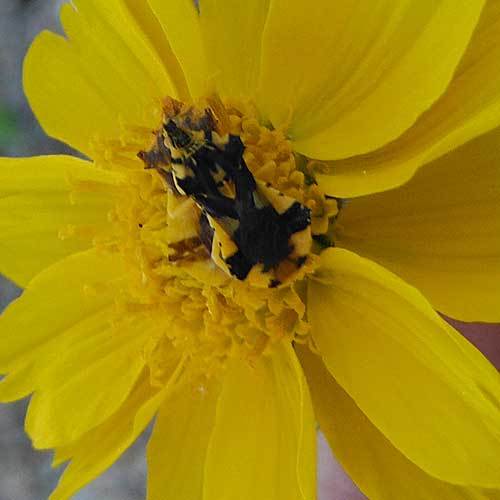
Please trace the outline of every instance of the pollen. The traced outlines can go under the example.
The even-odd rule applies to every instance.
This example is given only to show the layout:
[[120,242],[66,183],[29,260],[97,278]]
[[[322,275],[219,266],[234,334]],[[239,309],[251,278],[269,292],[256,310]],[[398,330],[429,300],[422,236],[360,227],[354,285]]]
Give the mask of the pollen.
[[[96,156],[100,166],[126,172],[115,194],[116,204],[110,214],[108,239],[98,238],[95,243],[101,251],[119,253],[127,269],[117,306],[127,313],[141,316],[156,326],[143,354],[150,368],[152,383],[162,385],[166,376],[162,369],[174,353],[180,353],[194,376],[212,376],[220,372],[231,356],[252,361],[271,352],[275,344],[282,341],[308,342],[309,327],[305,313],[305,278],[316,269],[317,261],[315,239],[327,233],[338,211],[337,200],[325,196],[307,169],[307,160],[296,155],[283,131],[265,126],[253,105],[221,100],[213,95],[199,106],[185,105],[172,99],[164,101],[156,130],[125,129],[121,140],[105,143],[95,140]],[[79,229],[69,228],[60,235],[67,238]],[[75,192],[92,187],[76,185]]]

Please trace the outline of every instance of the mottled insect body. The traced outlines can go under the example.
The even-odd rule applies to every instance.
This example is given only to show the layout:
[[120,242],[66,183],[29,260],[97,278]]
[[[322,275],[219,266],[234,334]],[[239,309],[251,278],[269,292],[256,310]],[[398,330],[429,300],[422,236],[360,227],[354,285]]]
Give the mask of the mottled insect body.
[[228,134],[219,135],[216,129],[216,120],[209,109],[202,116],[195,119],[188,113],[182,117],[168,118],[157,136],[156,144],[150,151],[139,154],[149,168],[155,168],[182,195],[191,197],[201,209],[200,224],[200,238],[209,248],[213,259],[230,274],[240,280],[259,275],[257,281],[267,286],[275,287],[280,285],[305,264],[311,245],[310,210],[295,200],[284,195],[270,186],[255,180],[244,159],[245,147],[239,136]]

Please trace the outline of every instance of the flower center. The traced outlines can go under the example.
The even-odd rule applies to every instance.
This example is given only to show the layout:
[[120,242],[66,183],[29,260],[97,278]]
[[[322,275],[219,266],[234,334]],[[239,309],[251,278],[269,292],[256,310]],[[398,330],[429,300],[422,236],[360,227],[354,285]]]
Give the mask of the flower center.
[[174,353],[180,353],[194,372],[206,375],[218,372],[228,358],[235,357],[251,360],[270,351],[275,343],[284,340],[306,342],[308,331],[304,301],[306,276],[314,270],[331,218],[338,214],[337,201],[324,195],[308,173],[305,160],[295,155],[283,132],[263,126],[253,106],[220,101],[213,96],[202,106],[188,106],[169,98],[164,102],[160,126],[154,131],[128,131],[120,140],[101,148],[100,163],[126,172],[115,209],[110,215],[114,233],[106,249],[119,253],[126,264],[128,278],[119,294],[120,307],[129,314],[142,315],[156,331],[144,353],[153,379],[162,384],[163,370]]

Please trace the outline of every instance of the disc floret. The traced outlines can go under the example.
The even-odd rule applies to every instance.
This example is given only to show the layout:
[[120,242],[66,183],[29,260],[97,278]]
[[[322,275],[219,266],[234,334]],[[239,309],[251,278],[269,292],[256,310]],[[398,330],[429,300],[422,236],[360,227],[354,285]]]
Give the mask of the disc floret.
[[331,220],[337,213],[337,201],[325,196],[305,168],[307,162],[296,155],[283,132],[262,125],[253,106],[221,101],[213,96],[202,106],[185,105],[170,98],[164,103],[161,124],[136,151],[135,159],[130,152],[145,135],[143,130],[130,132],[123,137],[135,137],[130,145],[126,139],[107,146],[110,150],[101,158],[112,157],[115,170],[120,158],[125,158],[125,174],[118,203],[110,216],[114,230],[113,238],[106,246],[108,251],[119,252],[129,273],[120,296],[120,306],[155,321],[156,331],[144,352],[154,380],[162,382],[161,368],[173,352],[181,352],[191,370],[207,375],[218,372],[230,356],[251,360],[271,351],[274,344],[283,340],[307,342],[309,326],[305,314],[303,281],[314,270],[317,260],[313,238],[327,232]]

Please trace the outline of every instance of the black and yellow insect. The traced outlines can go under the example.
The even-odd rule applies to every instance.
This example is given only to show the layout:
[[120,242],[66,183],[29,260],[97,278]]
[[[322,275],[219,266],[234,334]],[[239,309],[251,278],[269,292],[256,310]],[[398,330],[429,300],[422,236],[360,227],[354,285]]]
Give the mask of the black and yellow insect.
[[200,120],[169,118],[157,136],[155,148],[139,154],[149,168],[156,168],[180,194],[191,197],[201,209],[202,238],[210,248],[213,257],[226,265],[230,274],[240,280],[245,280],[254,268],[269,277],[267,286],[280,286],[289,271],[277,272],[280,267],[300,269],[306,261],[309,248],[300,243],[305,237],[310,239],[310,209],[263,183],[255,180],[245,162],[244,155],[245,147],[239,136],[229,134],[219,135],[215,127],[215,117],[208,109]]

